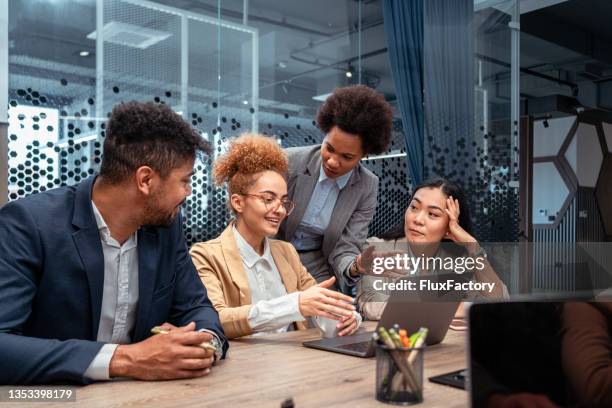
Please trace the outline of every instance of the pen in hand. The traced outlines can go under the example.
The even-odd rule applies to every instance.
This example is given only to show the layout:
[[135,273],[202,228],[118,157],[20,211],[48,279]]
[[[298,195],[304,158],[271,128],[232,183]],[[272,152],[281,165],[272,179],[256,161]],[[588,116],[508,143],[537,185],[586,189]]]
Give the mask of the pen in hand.
[[[160,326],[156,326],[151,329],[151,333],[154,334],[166,334],[170,333],[170,330],[164,327]],[[199,345],[202,349],[208,350],[216,353],[217,349],[217,348],[209,342],[204,342]]]

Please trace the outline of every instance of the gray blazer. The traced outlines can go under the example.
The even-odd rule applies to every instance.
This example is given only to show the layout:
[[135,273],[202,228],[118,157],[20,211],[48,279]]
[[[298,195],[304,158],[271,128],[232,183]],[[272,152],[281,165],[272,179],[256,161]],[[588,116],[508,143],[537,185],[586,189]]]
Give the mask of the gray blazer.
[[[355,168],[346,186],[341,190],[331,216],[330,224],[326,230],[322,245],[322,252],[336,277],[341,291],[354,284],[344,280],[346,270],[362,250],[368,235],[368,228],[373,218],[377,203],[378,177],[359,163]],[[298,147],[285,149],[289,159],[288,184],[288,197],[295,202],[295,209],[281,225],[278,236],[285,241],[291,241],[303,217],[319,177],[321,166],[320,144],[312,146]]]

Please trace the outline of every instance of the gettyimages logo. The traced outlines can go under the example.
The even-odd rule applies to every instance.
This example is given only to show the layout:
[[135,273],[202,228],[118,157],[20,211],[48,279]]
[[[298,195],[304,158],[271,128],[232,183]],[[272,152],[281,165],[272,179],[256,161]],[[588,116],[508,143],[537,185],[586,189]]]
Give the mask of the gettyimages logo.
[[401,274],[413,275],[422,270],[446,272],[454,272],[458,274],[462,274],[467,271],[472,271],[476,270],[481,271],[485,268],[485,257],[481,255],[474,257],[469,256],[465,257],[442,257],[436,256],[432,257],[428,257],[423,254],[415,257],[405,253],[404,254],[396,253],[396,254],[385,256],[377,256],[372,259],[372,274],[379,275],[390,271]]

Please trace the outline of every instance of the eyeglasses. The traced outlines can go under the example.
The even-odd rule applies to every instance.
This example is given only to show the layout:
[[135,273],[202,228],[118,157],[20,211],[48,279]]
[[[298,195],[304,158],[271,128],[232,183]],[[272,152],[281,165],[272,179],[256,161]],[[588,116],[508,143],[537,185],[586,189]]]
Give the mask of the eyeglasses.
[[259,198],[263,202],[265,206],[267,211],[277,210],[281,204],[284,208],[287,216],[292,212],[295,206],[294,202],[288,199],[279,199],[276,195],[269,193],[263,193],[259,194],[240,194],[244,196],[249,196]]

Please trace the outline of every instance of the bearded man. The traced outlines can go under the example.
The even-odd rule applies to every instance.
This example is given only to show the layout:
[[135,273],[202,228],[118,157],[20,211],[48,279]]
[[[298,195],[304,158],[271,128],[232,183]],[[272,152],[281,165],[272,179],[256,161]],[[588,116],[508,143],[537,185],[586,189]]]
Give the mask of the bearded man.
[[[128,102],[117,105],[108,120],[100,173],[75,186],[53,189],[12,202],[0,208],[0,384],[89,383],[121,376],[147,380],[199,377],[209,373],[215,360],[224,356],[227,344],[218,316],[192,263],[183,233],[180,206],[191,193],[190,181],[196,159],[211,151],[208,143],[187,123],[167,106],[153,103]],[[167,334],[151,335],[151,328],[163,325]],[[208,341],[214,347],[199,347]]]

